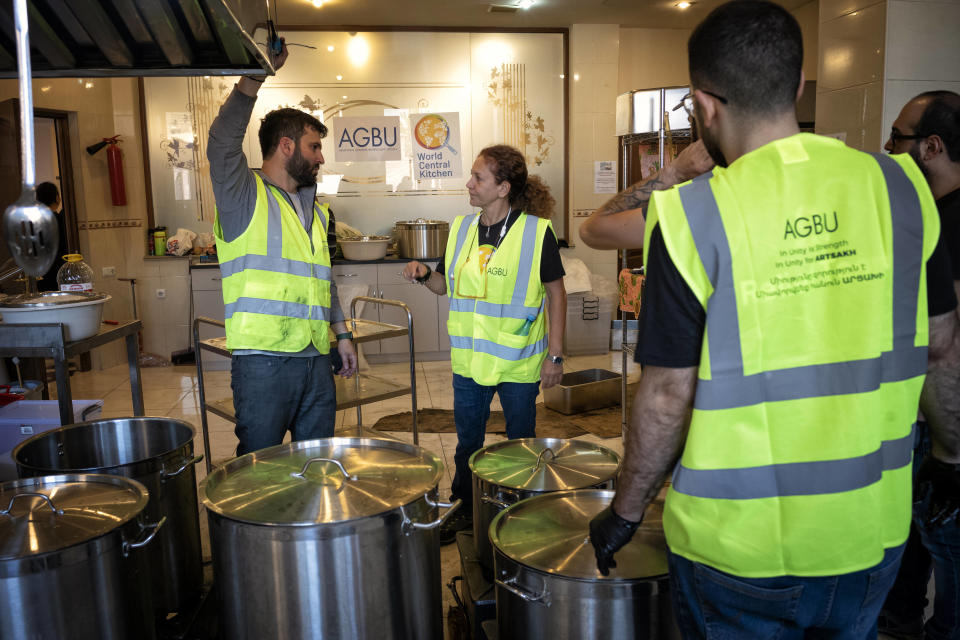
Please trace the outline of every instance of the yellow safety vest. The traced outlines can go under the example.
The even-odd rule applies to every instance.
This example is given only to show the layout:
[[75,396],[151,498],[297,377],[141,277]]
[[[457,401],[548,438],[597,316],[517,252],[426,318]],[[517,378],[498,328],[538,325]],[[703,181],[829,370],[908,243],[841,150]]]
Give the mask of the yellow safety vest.
[[[480,385],[493,386],[503,382],[537,382],[548,345],[543,299],[545,290],[539,277],[544,234],[554,231],[548,220],[521,213],[486,264],[485,272],[479,268],[478,225],[480,216],[458,216],[453,223],[445,251],[445,263],[450,309],[447,326],[451,347],[451,364],[454,373],[472,379]],[[529,316],[534,318],[527,335],[520,335]]]
[[229,242],[224,239],[218,213],[214,228],[222,277],[227,343],[227,349],[251,349],[298,353],[312,343],[321,354],[329,353],[329,323],[331,300],[331,268],[327,241],[328,205],[315,204],[312,228],[312,244],[296,212],[277,187],[268,184],[255,172],[257,197],[253,218],[240,236]]
[[928,324],[925,265],[937,242],[939,225],[935,204],[921,172],[907,155],[887,156],[858,152],[833,139],[801,133],[763,146],[724,168],[671,190],[653,194],[646,236],[659,224],[671,259],[706,311],[706,325],[690,430],[665,505],[664,526],[670,550],[686,558],[743,577],[839,575],[872,567],[881,561],[885,550],[906,541],[911,510],[911,465],[916,413],[927,364]]

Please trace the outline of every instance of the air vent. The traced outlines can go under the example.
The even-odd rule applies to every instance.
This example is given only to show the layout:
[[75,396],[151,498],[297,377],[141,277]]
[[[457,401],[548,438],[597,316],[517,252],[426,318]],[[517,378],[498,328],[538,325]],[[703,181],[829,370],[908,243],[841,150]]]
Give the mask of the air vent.
[[493,4],[489,4],[488,7],[488,13],[516,13],[520,7],[512,5]]

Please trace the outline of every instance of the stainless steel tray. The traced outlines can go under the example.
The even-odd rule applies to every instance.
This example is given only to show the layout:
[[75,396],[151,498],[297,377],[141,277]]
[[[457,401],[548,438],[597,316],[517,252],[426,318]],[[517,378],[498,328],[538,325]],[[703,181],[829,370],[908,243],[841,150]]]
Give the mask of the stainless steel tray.
[[567,415],[598,409],[619,404],[621,374],[601,369],[588,369],[563,375],[559,384],[544,390],[544,403],[546,407]]

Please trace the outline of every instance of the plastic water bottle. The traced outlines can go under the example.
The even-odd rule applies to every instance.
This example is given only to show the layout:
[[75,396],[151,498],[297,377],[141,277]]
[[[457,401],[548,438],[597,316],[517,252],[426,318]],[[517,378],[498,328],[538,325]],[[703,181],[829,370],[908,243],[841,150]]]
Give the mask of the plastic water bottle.
[[536,316],[532,315],[528,315],[524,324],[515,335],[528,336],[532,325],[535,320],[536,320]]
[[63,256],[65,262],[58,271],[56,276],[58,285],[60,291],[91,291],[93,287],[94,274],[92,269],[84,262],[82,254],[68,254]]

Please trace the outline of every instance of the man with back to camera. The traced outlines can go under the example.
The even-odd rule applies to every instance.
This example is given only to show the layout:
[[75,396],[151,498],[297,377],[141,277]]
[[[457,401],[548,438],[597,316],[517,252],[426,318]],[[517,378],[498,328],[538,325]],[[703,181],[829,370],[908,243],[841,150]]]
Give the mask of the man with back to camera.
[[[960,638],[960,529],[955,512],[940,512],[937,496],[917,495],[923,498],[914,506],[914,517],[897,580],[887,597],[880,618],[880,631],[895,638]],[[939,211],[942,237],[950,257],[954,289],[960,291],[960,95],[949,91],[930,91],[918,95],[906,104],[893,124],[885,149],[891,153],[907,153],[913,158],[928,182]],[[960,488],[960,474],[954,466],[938,464],[933,458],[921,469],[918,464],[930,452],[931,442],[929,428],[924,420],[918,423],[918,437],[914,449],[915,477],[921,473],[920,482],[931,476],[944,476],[944,480]],[[933,616],[924,624],[923,615],[927,604],[926,593],[932,569],[935,577],[935,598]]]
[[[331,325],[337,337],[337,351],[343,362],[338,373],[346,378],[356,373],[357,359],[332,280],[328,242],[329,208],[316,202],[316,177],[323,162],[321,147],[327,128],[313,116],[295,109],[275,109],[264,117],[258,134],[264,162],[259,172],[249,169],[241,146],[262,80],[249,76],[241,77],[211,126],[207,151],[217,211],[214,227],[222,276],[228,348],[232,350],[231,384],[237,421],[238,455],[281,443],[288,429],[294,441],[333,436],[336,413],[336,400],[328,335]],[[276,70],[280,70],[288,55],[285,43],[280,54],[271,57]]]
[[834,139],[799,133],[794,108],[803,84],[801,32],[795,19],[781,6],[762,0],[742,0],[717,7],[692,33],[688,46],[692,94],[684,101],[717,168],[689,183],[651,194],[644,245],[647,280],[636,359],[644,365],[615,499],[589,526],[600,572],[615,568],[614,553],[630,540],[668,471],[676,465],[663,514],[676,616],[685,637],[799,637],[808,632],[835,638],[875,638],[877,614],[896,573],[910,521],[912,444],[918,402],[931,422],[935,457],[946,463],[960,462],[960,412],[952,405],[960,374],[960,344],[947,256],[937,244],[939,226],[934,202],[921,173],[909,157],[861,153]]

